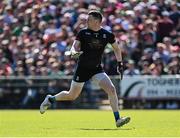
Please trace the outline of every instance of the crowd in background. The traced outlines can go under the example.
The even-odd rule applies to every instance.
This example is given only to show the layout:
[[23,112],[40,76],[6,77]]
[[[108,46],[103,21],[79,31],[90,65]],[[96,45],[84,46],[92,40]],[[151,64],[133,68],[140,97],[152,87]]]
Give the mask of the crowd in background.
[[[50,76],[72,75],[76,62],[76,61],[69,56],[64,55],[65,51],[69,50],[74,39],[78,31],[82,28],[86,27],[86,23],[87,13],[91,10],[100,10],[104,16],[102,26],[106,29],[114,33],[121,47],[125,64],[125,69],[124,74],[129,75],[155,75],[176,74],[180,74],[180,3],[175,0],[101,0],[0,0],[0,76],[12,76],[10,75],[21,76],[38,75],[43,76],[52,75]],[[103,59],[104,68],[108,75],[116,75],[116,60],[112,49],[110,45],[107,45]]]

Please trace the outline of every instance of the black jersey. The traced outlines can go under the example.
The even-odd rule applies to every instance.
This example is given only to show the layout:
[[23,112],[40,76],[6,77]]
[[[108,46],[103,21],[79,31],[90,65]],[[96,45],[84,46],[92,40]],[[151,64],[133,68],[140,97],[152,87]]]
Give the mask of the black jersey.
[[111,44],[115,42],[115,36],[110,32],[102,28],[98,31],[94,31],[87,28],[88,29],[82,29],[77,35],[76,40],[80,41],[81,45],[81,49],[79,50],[83,51],[83,53],[79,58],[78,65],[81,66],[88,68],[94,68],[100,65],[101,63],[102,55],[104,51],[106,45],[109,43]]

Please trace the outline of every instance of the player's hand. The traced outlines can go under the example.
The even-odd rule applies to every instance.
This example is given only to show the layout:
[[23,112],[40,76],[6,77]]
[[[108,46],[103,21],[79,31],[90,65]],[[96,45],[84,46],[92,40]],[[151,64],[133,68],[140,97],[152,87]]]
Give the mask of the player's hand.
[[80,55],[83,54],[83,51],[78,51],[80,52],[75,51],[71,51],[71,57],[77,59],[75,58],[79,58]]
[[73,58],[77,58],[84,52],[82,51],[79,52],[75,51],[66,51],[65,54],[66,56],[70,56],[69,55]]
[[123,77],[123,62],[117,62],[117,72],[120,74],[120,78],[122,81]]

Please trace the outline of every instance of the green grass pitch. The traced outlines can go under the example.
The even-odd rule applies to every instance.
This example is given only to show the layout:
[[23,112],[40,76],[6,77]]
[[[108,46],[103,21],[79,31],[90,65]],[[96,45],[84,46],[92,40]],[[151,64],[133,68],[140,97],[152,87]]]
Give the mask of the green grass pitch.
[[128,124],[120,128],[116,128],[114,121],[113,114],[111,111],[97,110],[48,110],[45,114],[41,115],[38,110],[0,110],[0,137],[53,137],[176,137],[180,136],[180,111],[176,110],[121,110],[121,116],[131,116],[131,122]]

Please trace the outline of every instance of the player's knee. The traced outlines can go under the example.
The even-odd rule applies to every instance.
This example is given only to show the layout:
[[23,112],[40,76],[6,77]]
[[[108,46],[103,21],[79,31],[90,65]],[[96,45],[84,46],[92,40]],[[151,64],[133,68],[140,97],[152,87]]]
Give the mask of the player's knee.
[[69,100],[73,100],[77,99],[78,95],[78,94],[73,93],[69,92],[69,97],[68,95],[69,99]]
[[78,95],[70,95],[70,100],[74,100],[77,99]]

